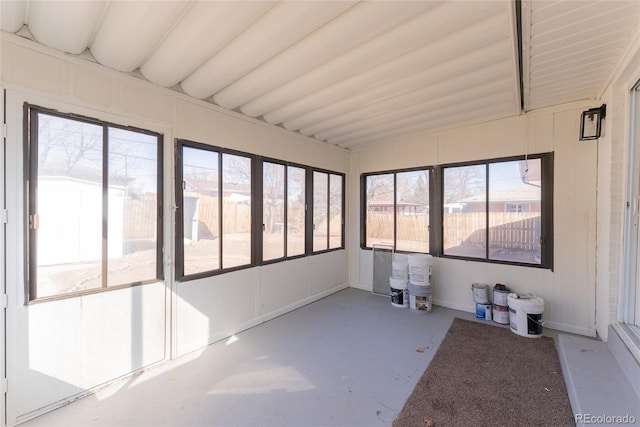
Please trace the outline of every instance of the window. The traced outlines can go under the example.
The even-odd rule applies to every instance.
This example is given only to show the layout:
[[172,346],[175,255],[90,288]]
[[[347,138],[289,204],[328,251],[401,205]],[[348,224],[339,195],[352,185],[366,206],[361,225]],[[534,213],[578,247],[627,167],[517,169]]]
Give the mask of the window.
[[344,176],[332,173],[314,170],[313,173],[313,252],[315,252],[344,247],[343,239],[344,217],[343,219],[344,203]]
[[530,212],[530,206],[529,204],[521,203],[506,203],[505,206],[505,212]]
[[466,165],[443,166],[443,230],[442,239],[444,255],[541,266],[551,268],[552,262],[551,244],[552,186],[552,154],[524,158],[489,161]]
[[177,140],[176,180],[176,198],[178,205],[177,226],[176,278],[187,280],[209,276],[225,272],[344,247],[344,175],[335,172],[315,170],[307,167],[185,140]]
[[115,287],[152,282],[162,277],[161,249],[162,245],[162,192],[161,187],[162,135],[142,130],[121,127],[91,119],[68,115],[27,105],[26,110],[28,131],[26,188],[28,192],[28,242],[27,247],[29,294],[31,300],[83,293]]
[[252,158],[248,155],[225,151],[200,144],[180,141],[177,176],[182,184],[177,186],[179,203],[178,212],[183,212],[178,217],[179,229],[178,262],[178,277],[191,276],[198,277],[217,270],[228,269],[251,264],[252,244]]
[[365,189],[364,200],[365,231],[364,246],[370,248],[377,244],[393,246],[397,251],[423,252],[427,254],[430,250],[430,177],[430,169],[422,169],[365,175],[363,180]]
[[263,162],[263,169],[263,260],[271,260],[285,257],[285,165],[267,162]]
[[287,166],[287,244],[287,256],[291,257],[305,254],[306,230],[306,171],[303,167]]
[[534,155],[413,169],[362,174],[361,183],[362,193],[361,248],[371,248],[375,245],[393,246],[397,251],[416,252],[429,252],[436,255],[483,261],[553,268],[553,153]]
[[305,254],[305,211],[306,201],[305,196],[306,172],[304,168],[267,161],[263,161],[263,260],[266,261],[284,258],[286,252],[286,257],[293,257]]

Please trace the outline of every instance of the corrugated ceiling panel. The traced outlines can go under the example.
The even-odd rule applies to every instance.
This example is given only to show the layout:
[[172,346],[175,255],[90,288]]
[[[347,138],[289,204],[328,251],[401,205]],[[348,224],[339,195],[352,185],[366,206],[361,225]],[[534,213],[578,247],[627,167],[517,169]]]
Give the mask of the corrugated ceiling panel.
[[[328,105],[313,112],[314,117],[308,120],[306,116],[301,116],[292,122],[296,127],[300,126],[300,132],[306,135],[315,135],[374,117],[380,120],[381,116],[404,106],[412,105],[421,100],[441,100],[461,94],[465,98],[468,91],[476,86],[506,77],[511,77],[511,73],[507,71],[505,76],[505,63],[495,63],[489,60],[486,66],[471,70],[454,78],[450,78],[448,71],[448,65],[455,61],[450,61],[438,67],[428,70],[422,75],[417,76],[427,78],[430,84],[423,84],[422,89],[414,91],[397,91],[399,84],[386,86],[377,91],[366,92],[349,98],[332,105]],[[285,127],[289,128],[289,122],[284,122]]]
[[119,71],[130,72],[139,68],[146,59],[170,30],[175,22],[176,16],[180,16],[190,4],[186,2],[166,1],[149,2],[131,1],[117,1],[111,3],[102,21],[91,46],[91,52],[99,63]]
[[48,46],[73,54],[79,54],[88,48],[106,8],[109,3],[105,1],[92,1],[82,2],[64,1],[60,2],[52,1],[30,1],[28,7],[27,23],[32,34],[37,41]]
[[[414,18],[395,28],[321,65],[293,81],[286,83],[274,90],[242,106],[241,111],[248,115],[256,117],[272,111],[316,91],[316,90],[363,73],[372,68],[400,59],[408,54],[415,55],[417,50],[426,46],[440,45],[446,48],[456,48],[441,42],[448,35],[462,30],[466,27],[495,13],[491,8],[478,4],[471,5],[461,10],[453,2],[442,5]],[[441,51],[435,47],[432,51],[432,56]]]
[[356,4],[356,1],[324,2],[281,2],[276,5],[250,27],[184,80],[181,84],[185,92],[199,98],[207,98],[270,59]]
[[[463,30],[441,40],[426,44],[423,48],[354,77],[340,82],[312,96],[317,102],[314,109],[298,108],[297,114],[291,109],[288,111],[295,117],[284,122],[288,129],[302,129],[302,133],[311,134],[333,127],[333,123],[327,123],[319,127],[323,121],[350,113],[354,113],[367,118],[370,114],[363,109],[373,103],[384,110],[387,99],[396,103],[405,96],[415,97],[427,89],[424,100],[429,100],[429,89],[441,87],[449,80],[474,71],[470,79],[483,79],[476,73],[484,67],[492,66],[505,61],[501,66],[502,73],[513,77],[511,44],[503,38],[503,34],[496,30],[496,17],[491,17],[469,25]],[[479,44],[462,43],[478,34],[483,34]],[[452,94],[463,91],[463,87],[450,87]],[[514,89],[516,81],[514,78],[509,89]],[[313,130],[304,127],[314,122]],[[293,102],[291,106],[299,106],[300,102]],[[300,101],[311,101],[304,98]],[[267,114],[266,119],[271,121]]]
[[335,19],[246,75],[214,95],[212,100],[226,108],[235,109],[267,93],[345,53],[407,21],[415,16],[435,7],[441,6],[439,2],[361,2]]
[[166,87],[172,87],[205,63],[209,59],[274,5],[274,1],[241,1],[237,2],[225,1],[195,2],[188,12],[168,35],[140,69],[143,75],[151,81]]
[[[403,135],[424,132],[520,114],[520,100],[514,5],[513,1],[384,1],[380,2],[336,1],[195,1],[0,1],[1,28],[63,51],[81,55],[88,47],[100,64],[128,73],[137,70],[152,83],[184,90],[187,94],[343,147],[358,148]],[[633,36],[637,34],[640,21],[640,0],[539,1],[522,0],[524,92],[525,108],[533,109],[599,96]]]
[[0,28],[5,31],[13,33],[18,31],[24,25],[26,16],[26,9],[27,3],[23,1],[1,1],[0,20]]

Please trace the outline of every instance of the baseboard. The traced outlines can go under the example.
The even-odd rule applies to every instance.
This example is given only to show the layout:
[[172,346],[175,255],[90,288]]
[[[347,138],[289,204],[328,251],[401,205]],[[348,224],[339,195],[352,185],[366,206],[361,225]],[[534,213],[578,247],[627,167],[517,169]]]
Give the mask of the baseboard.
[[461,304],[445,300],[433,299],[433,304],[438,306],[457,310],[471,313],[475,313],[475,305]]
[[357,289],[363,290],[365,291],[372,292],[372,286],[370,285],[365,285],[357,283],[350,283],[349,286],[350,287]]
[[592,338],[597,338],[597,333],[596,329],[592,329],[580,327],[575,326],[557,322],[549,321],[545,321],[544,326],[550,329],[562,332],[570,333],[584,336]]

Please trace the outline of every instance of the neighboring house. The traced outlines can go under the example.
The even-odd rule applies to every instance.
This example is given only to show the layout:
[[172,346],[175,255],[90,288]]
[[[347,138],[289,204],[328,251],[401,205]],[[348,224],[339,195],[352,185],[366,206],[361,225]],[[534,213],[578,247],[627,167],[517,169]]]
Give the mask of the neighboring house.
[[[489,195],[489,212],[540,212],[541,208],[541,192],[540,187],[533,183],[529,184],[524,184],[514,187],[493,191]],[[462,205],[462,212],[484,212],[486,208],[486,204],[487,195],[484,193],[458,200],[458,204]]]

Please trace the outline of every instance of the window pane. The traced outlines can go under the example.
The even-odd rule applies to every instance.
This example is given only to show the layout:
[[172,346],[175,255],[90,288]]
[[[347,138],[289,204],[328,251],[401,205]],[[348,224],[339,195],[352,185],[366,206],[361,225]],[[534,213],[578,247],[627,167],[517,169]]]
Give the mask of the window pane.
[[219,253],[219,226],[218,199],[219,195],[218,178],[218,153],[206,150],[188,147],[183,147],[182,155],[183,183],[183,213],[184,274],[188,275],[206,271],[216,270],[220,268]]
[[444,253],[448,255],[471,257],[486,258],[486,165],[475,165],[473,166],[451,167],[444,169],[443,241]]
[[288,166],[287,199],[287,256],[293,256],[305,254],[305,182],[306,170],[297,167]]
[[37,194],[36,207],[39,220],[36,254],[37,298],[102,287],[102,155],[103,143],[101,126],[38,113],[37,180]]
[[314,228],[313,237],[313,251],[328,250],[328,243],[327,239],[328,233],[328,215],[327,211],[328,195],[328,174],[314,171],[313,176],[313,224]]
[[120,129],[109,128],[108,157],[108,275],[108,285],[117,285],[140,282],[155,279],[157,275],[157,231],[158,183],[157,179],[158,149],[158,137]]
[[263,224],[264,228],[263,237],[263,260],[270,260],[284,257],[284,224],[285,220],[284,215],[285,165],[263,162]]
[[541,185],[540,174],[532,174],[531,171],[541,171],[541,159],[532,159],[525,161],[515,161],[495,163],[489,165],[489,258],[496,260],[540,264],[541,260],[540,235],[541,231]]
[[228,154],[223,154],[223,173],[222,177],[223,203],[223,230],[222,234],[223,254],[223,268],[229,268],[244,265],[251,263],[251,158]]
[[343,182],[342,184],[343,179],[341,175],[330,174],[330,210],[329,233],[330,237],[329,248],[338,248],[342,247],[342,210]]
[[372,247],[376,244],[381,244],[393,246],[394,242],[393,240],[394,194],[394,178],[393,174],[384,174],[366,176],[366,247]]
[[418,171],[396,173],[396,250],[416,252],[429,252],[429,178],[428,169]]

